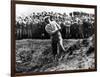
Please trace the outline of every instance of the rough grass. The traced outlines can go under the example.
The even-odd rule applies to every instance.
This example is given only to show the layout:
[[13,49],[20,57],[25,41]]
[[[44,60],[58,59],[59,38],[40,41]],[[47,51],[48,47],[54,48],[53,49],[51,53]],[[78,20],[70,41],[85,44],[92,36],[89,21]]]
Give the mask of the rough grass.
[[63,58],[64,59],[59,60],[59,58],[56,59],[58,60],[54,60],[54,58],[52,54],[51,45],[50,40],[46,40],[32,39],[20,40],[16,40],[16,71],[17,73],[34,72],[41,72],[54,71],[71,70],[88,69],[90,69],[95,68],[94,51],[93,40],[93,36],[89,37],[91,38],[85,39],[76,39],[78,40],[72,39],[65,39],[64,42],[64,46],[66,50],[66,52]]

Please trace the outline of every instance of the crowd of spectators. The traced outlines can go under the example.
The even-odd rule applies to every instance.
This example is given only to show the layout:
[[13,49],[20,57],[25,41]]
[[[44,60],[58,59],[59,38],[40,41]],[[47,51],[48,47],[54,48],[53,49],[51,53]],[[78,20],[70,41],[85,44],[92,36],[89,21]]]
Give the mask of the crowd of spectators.
[[16,17],[16,39],[32,39],[36,38],[41,39],[47,39],[51,37],[49,35],[45,30],[46,23],[44,21],[44,17],[47,16],[52,16],[52,19],[56,21],[61,27],[61,31],[63,38],[86,38],[92,35],[94,31],[94,21],[95,23],[94,16],[95,18],[94,14],[92,14],[81,12],[75,11],[68,14],[70,15],[68,15],[65,13],[61,14],[63,13],[52,12],[54,11],[48,12],[45,11],[41,12],[33,12],[31,15],[23,17],[20,16]]

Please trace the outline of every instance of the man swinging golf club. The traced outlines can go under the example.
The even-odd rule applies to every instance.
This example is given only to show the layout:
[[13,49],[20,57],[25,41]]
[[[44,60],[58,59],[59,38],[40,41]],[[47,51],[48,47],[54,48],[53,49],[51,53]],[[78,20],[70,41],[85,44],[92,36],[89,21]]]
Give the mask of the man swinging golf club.
[[49,33],[51,40],[51,44],[54,57],[55,60],[57,55],[59,57],[61,58],[63,56],[61,55],[65,53],[65,49],[63,45],[63,41],[62,36],[60,32],[61,28],[59,24],[55,23],[57,22],[53,20],[52,16],[47,16],[44,18],[47,25],[45,27],[45,31],[46,29],[47,33]]

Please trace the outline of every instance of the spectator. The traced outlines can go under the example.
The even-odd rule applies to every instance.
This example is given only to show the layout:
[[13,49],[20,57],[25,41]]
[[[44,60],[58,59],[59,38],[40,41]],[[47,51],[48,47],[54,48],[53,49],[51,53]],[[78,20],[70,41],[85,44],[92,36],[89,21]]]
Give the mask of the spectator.
[[[94,16],[93,14],[83,13],[85,12],[80,12],[76,11],[69,13],[69,17],[65,12],[63,14],[56,12],[50,11],[52,12],[48,11],[50,12],[42,11],[44,12],[33,12],[30,16],[22,17],[21,16],[17,17],[16,22],[16,33],[17,39],[22,39],[22,37],[25,38],[33,38],[37,36],[33,34],[37,33],[38,34],[37,37],[48,38],[49,38],[49,36],[46,32],[44,28],[45,28],[45,21],[43,19],[47,16],[52,16],[52,19],[55,21],[57,21],[55,22],[61,26],[62,33],[61,31],[62,35],[62,37],[65,38],[76,38],[76,35],[78,39],[80,37],[79,34],[80,29],[84,26],[84,22],[91,23],[87,25],[88,27],[84,27],[84,31],[82,28],[83,32],[88,28],[89,28],[89,30],[93,35],[93,32],[90,31],[93,30],[94,30]],[[84,36],[88,36],[87,35],[87,33],[89,33],[89,32],[88,32],[83,34]],[[66,25],[69,23],[70,23],[70,25]],[[91,24],[92,25],[92,27],[90,26],[89,25]],[[77,33],[72,33],[74,32],[79,32]],[[89,35],[90,35],[92,34],[88,34]],[[76,26],[76,30],[75,28]],[[89,27],[91,27],[91,29],[90,28]],[[76,31],[73,31],[74,30]]]

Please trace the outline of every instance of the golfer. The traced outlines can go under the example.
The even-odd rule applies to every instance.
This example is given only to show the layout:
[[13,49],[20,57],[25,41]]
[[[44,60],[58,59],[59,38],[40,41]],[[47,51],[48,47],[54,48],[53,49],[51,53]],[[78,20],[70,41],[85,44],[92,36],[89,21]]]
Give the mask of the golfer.
[[47,33],[49,33],[50,37],[52,42],[51,42],[53,54],[55,59],[57,55],[59,57],[61,58],[63,52],[64,53],[65,53],[65,49],[64,49],[62,36],[60,32],[61,28],[59,24],[55,23],[57,22],[53,20],[52,17],[48,16],[46,17],[45,16],[45,21],[47,24],[45,27],[45,31],[46,29]]

